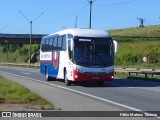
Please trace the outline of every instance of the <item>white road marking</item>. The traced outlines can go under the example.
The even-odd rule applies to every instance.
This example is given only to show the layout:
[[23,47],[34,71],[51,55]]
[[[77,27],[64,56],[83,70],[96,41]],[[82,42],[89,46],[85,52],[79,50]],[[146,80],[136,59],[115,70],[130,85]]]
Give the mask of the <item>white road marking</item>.
[[32,73],[21,72],[22,74],[26,74],[27,75]]
[[[90,97],[100,100],[106,102],[111,103],[111,104],[119,106],[125,108],[135,111],[139,111],[143,112],[144,111],[130,106],[126,105],[116,102],[115,102],[111,100],[106,99],[93,95],[86,93],[80,91],[65,87],[51,83],[46,82],[44,81],[38,80],[31,78],[27,77],[14,74],[8,72],[0,71],[1,72],[5,73],[6,74],[15,76],[31,80],[42,83],[53,86],[59,88],[70,91],[84,95]],[[159,119],[160,119],[160,117],[155,117]]]

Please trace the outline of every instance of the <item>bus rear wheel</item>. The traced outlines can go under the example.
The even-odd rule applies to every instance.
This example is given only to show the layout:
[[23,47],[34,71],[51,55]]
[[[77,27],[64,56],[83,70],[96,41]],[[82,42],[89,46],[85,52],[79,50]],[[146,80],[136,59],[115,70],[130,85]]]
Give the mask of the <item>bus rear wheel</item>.
[[48,70],[49,69],[45,68],[45,77],[46,81],[50,81],[51,79],[51,78],[48,74]]
[[65,83],[67,86],[71,86],[71,81],[69,79],[68,81],[66,69],[64,72],[64,79]]

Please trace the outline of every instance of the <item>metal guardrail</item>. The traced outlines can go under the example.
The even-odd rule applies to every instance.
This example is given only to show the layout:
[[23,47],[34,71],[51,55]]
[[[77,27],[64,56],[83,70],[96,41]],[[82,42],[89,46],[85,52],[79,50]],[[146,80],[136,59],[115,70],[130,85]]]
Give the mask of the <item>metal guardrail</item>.
[[153,78],[153,75],[160,75],[160,69],[143,69],[129,68],[124,68],[126,69],[122,68],[116,68],[115,70],[115,74],[118,73],[124,73],[122,74],[127,73],[130,78],[131,74],[136,74],[136,75],[140,74],[144,74],[146,79],[147,79],[148,74],[149,75],[152,75]]

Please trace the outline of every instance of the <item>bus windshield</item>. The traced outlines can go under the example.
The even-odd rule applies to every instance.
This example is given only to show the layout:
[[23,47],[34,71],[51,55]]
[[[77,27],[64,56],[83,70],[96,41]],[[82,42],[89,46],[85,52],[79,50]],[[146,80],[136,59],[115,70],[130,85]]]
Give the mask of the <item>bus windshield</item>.
[[87,67],[103,67],[112,66],[114,63],[114,57],[113,42],[111,38],[97,38],[75,37],[74,40],[74,44],[73,61],[78,65],[79,65]]

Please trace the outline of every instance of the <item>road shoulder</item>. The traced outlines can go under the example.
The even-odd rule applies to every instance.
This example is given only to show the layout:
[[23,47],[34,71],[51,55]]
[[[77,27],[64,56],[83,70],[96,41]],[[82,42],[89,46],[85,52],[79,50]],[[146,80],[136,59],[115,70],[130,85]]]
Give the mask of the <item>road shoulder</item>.
[[80,95],[77,94],[66,90],[61,89],[55,86],[52,86],[41,83],[24,78],[19,77],[7,74],[0,72],[0,75],[5,78],[11,80],[20,84],[27,88],[31,91],[50,101],[52,103],[59,109],[70,111],[120,111],[122,110],[118,107],[109,103],[105,103],[105,104],[84,96]]

